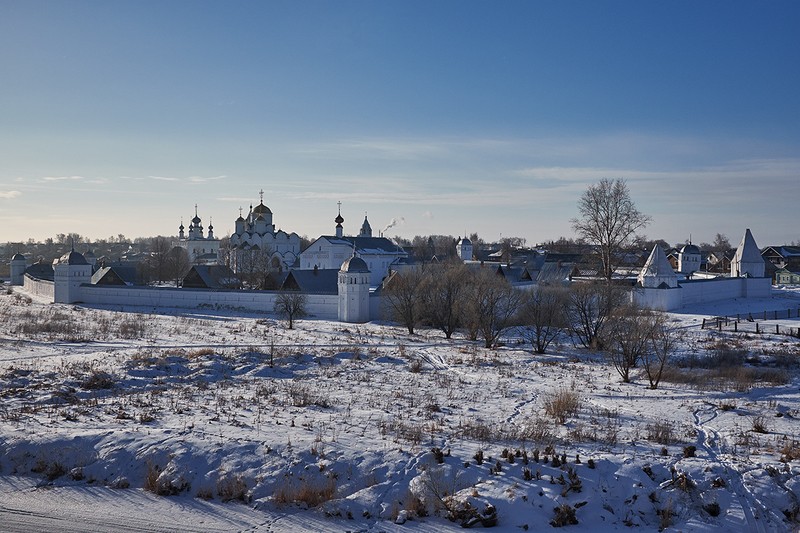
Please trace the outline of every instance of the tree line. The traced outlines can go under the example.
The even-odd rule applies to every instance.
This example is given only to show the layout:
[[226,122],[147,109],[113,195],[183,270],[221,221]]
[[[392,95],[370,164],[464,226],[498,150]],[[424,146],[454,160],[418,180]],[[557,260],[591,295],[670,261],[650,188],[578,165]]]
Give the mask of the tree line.
[[664,367],[675,346],[675,334],[663,312],[640,308],[631,302],[629,289],[604,281],[574,283],[568,286],[558,283],[516,288],[492,268],[480,267],[471,268],[461,262],[454,261],[436,264],[428,264],[392,273],[382,287],[382,302],[384,317],[405,327],[411,335],[420,327],[440,329],[449,340],[455,332],[462,332],[470,341],[482,341],[485,348],[495,347],[504,333],[511,331],[522,337],[535,353],[545,354],[554,341],[559,339],[602,352],[626,383],[630,381],[632,369],[642,365],[652,388],[657,388]]

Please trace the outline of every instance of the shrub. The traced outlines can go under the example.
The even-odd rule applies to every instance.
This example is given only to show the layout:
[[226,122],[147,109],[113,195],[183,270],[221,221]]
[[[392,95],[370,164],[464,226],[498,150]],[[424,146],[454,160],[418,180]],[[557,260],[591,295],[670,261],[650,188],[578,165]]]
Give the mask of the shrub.
[[667,500],[663,508],[656,511],[659,517],[659,531],[666,529],[673,525],[673,518],[676,514],[673,509],[673,505],[672,500]]
[[275,491],[273,495],[274,501],[279,504],[296,503],[304,503],[310,508],[316,507],[322,503],[330,500],[334,497],[336,490],[336,482],[334,477],[330,476],[323,481],[313,481],[305,479],[297,483],[293,483],[289,480]]
[[152,462],[148,461],[146,466],[146,470],[143,488],[148,491],[158,495],[158,478],[160,474],[161,470],[159,466]]
[[576,517],[576,509],[568,504],[564,503],[554,508],[555,516],[550,522],[550,525],[554,527],[562,527],[568,525],[574,525],[579,523]]
[[762,416],[756,416],[752,421],[752,430],[757,433],[768,433],[769,431],[767,426],[767,422],[766,417]]
[[243,476],[241,474],[237,475],[224,475],[219,478],[217,482],[217,494],[223,502],[235,500],[241,501],[246,503],[248,500],[248,488]]
[[676,441],[672,423],[668,421],[660,421],[653,424],[649,424],[646,426],[647,434],[647,439],[657,443],[666,445],[671,444]]
[[113,375],[107,372],[98,370],[94,370],[81,382],[81,387],[88,390],[111,389],[114,385],[115,379]]
[[564,424],[568,418],[574,416],[578,413],[580,406],[580,399],[578,394],[574,391],[566,389],[560,389],[545,396],[544,401],[545,412],[556,420],[557,423]]

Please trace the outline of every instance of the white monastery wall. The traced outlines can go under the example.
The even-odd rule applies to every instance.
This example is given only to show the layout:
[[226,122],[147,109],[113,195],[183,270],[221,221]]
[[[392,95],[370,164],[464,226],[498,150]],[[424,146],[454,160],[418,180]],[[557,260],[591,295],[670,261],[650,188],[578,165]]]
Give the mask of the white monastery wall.
[[646,307],[668,311],[678,309],[683,306],[701,303],[725,300],[736,298],[758,298],[769,297],[771,293],[771,280],[767,278],[725,278],[708,280],[680,281],[678,289],[637,288],[632,291],[632,300],[636,303]]
[[[86,285],[82,285],[80,301],[89,304],[152,307],[201,308],[205,307],[235,309],[268,313],[273,313],[275,301],[279,293],[271,291],[222,291],[202,289],[184,289]],[[309,317],[333,320],[338,320],[338,295],[307,294],[307,310]]]
[[679,288],[661,289],[649,288],[634,288],[631,292],[631,298],[634,303],[642,307],[666,311],[677,309],[682,306],[682,290]]
[[24,281],[23,286],[24,290],[30,293],[50,300],[54,300],[54,282],[46,280],[42,280],[34,278],[27,274],[24,277]]

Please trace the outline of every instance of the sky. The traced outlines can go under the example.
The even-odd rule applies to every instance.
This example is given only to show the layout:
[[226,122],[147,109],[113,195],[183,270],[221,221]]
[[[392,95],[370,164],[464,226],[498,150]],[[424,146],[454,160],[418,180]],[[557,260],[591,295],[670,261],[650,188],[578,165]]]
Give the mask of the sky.
[[472,1],[130,1],[0,0],[0,242],[44,239],[65,232],[91,237],[172,235],[198,211],[205,227],[212,221],[217,237],[232,233],[239,209],[258,204],[260,190],[278,228],[310,237],[333,233],[340,201],[346,234],[357,233],[366,213],[374,231],[394,236],[479,234],[487,242],[516,235],[533,244],[572,235],[580,194],[603,178],[625,178],[636,206],[653,219],[642,234],[672,243],[712,241],[721,232],[736,246],[747,227],[761,246],[800,241],[800,3],[793,1]]

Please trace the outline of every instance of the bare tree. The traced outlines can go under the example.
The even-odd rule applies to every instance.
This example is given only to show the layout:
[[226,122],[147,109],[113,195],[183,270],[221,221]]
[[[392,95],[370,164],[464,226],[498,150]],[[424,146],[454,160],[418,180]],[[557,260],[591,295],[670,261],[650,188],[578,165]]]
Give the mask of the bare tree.
[[651,217],[640,212],[634,205],[625,181],[621,179],[612,180],[605,178],[595,185],[591,185],[580,198],[578,205],[580,217],[571,220],[572,226],[578,235],[598,247],[604,277],[610,280],[614,271],[615,256],[620,249],[626,246],[633,237],[636,231],[644,227],[651,221]]
[[616,308],[623,304],[625,296],[624,290],[614,285],[605,283],[576,283],[569,288],[568,299],[565,309],[570,330],[578,339],[581,345],[587,348],[602,348],[601,343],[600,333],[606,320]]
[[307,315],[307,298],[305,294],[297,291],[281,290],[277,296],[274,305],[274,310],[277,315],[288,320],[288,329],[293,329],[294,320],[303,317]]
[[526,240],[525,238],[517,237],[505,237],[501,239],[499,243],[501,255],[501,260],[506,263],[510,263],[514,251],[524,247]]
[[421,268],[415,268],[394,273],[386,282],[382,293],[384,309],[390,319],[401,324],[408,329],[409,334],[414,334],[414,329],[419,323],[422,317],[421,295],[424,285],[423,281],[425,275]]
[[544,354],[551,343],[567,325],[565,309],[568,298],[566,288],[540,285],[523,295],[520,314],[520,320],[523,326],[522,334],[533,346],[535,351],[540,354]]
[[664,369],[677,346],[677,334],[676,330],[670,327],[667,321],[666,313],[654,311],[651,315],[652,319],[652,325],[650,339],[650,350],[646,350],[642,358],[643,366],[646,374],[648,378],[651,389],[657,389]]
[[245,286],[250,289],[265,290],[275,289],[275,276],[279,270],[273,265],[272,258],[273,252],[271,248],[266,246],[262,248],[256,246],[246,250],[237,250],[233,252],[237,254],[237,266],[236,271]]
[[615,310],[604,326],[602,332],[604,350],[608,359],[620,375],[625,383],[630,383],[630,372],[643,358],[650,347],[653,328],[653,315],[647,311],[632,305],[627,305]]
[[448,340],[461,324],[464,306],[464,301],[468,283],[468,270],[462,263],[453,261],[443,264],[440,268],[428,270],[423,280],[423,286],[420,294],[422,309],[421,313],[426,321],[443,332]]
[[167,255],[165,265],[165,275],[175,280],[176,287],[180,285],[180,281],[186,274],[190,268],[191,264],[186,249],[177,246],[172,248]]
[[486,348],[492,348],[504,330],[512,324],[520,304],[521,292],[515,289],[502,277],[496,274],[494,270],[484,269],[474,276],[470,292],[467,297],[467,311],[466,316],[468,328],[472,329],[482,337]]
[[161,236],[149,239],[149,243],[142,243],[143,247],[146,246],[149,250],[150,254],[145,261],[143,275],[146,280],[155,280],[161,282],[166,281],[172,278],[172,274],[167,272],[169,259],[169,254],[172,248],[172,244],[168,238]]

